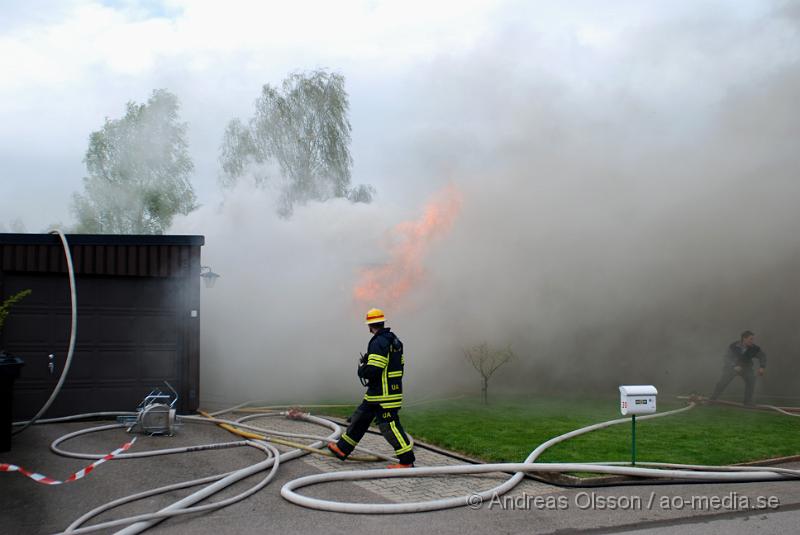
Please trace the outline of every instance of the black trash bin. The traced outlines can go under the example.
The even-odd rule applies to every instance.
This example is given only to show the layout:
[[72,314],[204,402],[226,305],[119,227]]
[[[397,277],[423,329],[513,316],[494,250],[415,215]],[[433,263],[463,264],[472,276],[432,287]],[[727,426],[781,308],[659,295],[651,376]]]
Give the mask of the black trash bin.
[[0,452],[6,452],[11,450],[11,437],[13,412],[12,408],[13,396],[13,386],[16,379],[19,376],[21,367],[24,365],[24,361],[20,358],[0,353]]

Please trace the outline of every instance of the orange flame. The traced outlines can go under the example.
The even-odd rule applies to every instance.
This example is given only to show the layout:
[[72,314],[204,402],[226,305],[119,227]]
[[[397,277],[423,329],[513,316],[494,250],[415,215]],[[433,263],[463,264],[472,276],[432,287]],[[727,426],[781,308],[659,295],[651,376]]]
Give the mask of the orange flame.
[[426,253],[435,239],[448,234],[461,208],[462,196],[458,189],[452,184],[434,195],[433,199],[425,206],[423,214],[416,220],[402,222],[396,225],[392,231],[394,245],[389,250],[389,260],[385,265],[361,269],[361,279],[354,289],[354,298],[361,303],[374,305],[380,303],[397,302],[424,278],[423,260]]

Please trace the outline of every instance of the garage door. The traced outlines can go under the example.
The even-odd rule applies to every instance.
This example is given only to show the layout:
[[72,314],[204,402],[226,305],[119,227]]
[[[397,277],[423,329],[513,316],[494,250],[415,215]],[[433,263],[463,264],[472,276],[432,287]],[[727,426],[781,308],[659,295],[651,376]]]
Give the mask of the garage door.
[[[167,380],[180,392],[185,373],[182,368],[185,334],[185,318],[178,312],[185,309],[179,278],[164,278],[80,276],[78,280],[78,338],[72,365],[64,388],[47,415],[51,417],[77,413],[114,410],[133,410],[147,393]],[[6,272],[3,283],[3,293],[7,296],[26,288],[33,289],[32,295],[15,307],[4,328],[5,350],[24,359],[26,363],[16,384],[14,405],[15,419],[29,418],[42,406],[52,391],[65,364],[69,338],[70,316],[69,287],[64,274],[17,274]],[[52,373],[48,365],[50,354],[54,355]]]

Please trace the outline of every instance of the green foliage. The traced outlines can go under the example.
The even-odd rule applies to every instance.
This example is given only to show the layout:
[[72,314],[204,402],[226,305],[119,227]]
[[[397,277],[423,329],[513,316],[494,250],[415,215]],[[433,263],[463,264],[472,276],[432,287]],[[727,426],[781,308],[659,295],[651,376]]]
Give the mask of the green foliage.
[[76,231],[86,233],[161,234],[168,229],[175,215],[188,213],[196,208],[196,198],[189,178],[194,169],[186,141],[186,124],[179,122],[177,96],[163,89],[154,91],[146,104],[127,103],[125,117],[106,121],[102,129],[91,134],[88,149],[84,159],[88,174],[84,179],[84,194],[74,194],[73,211],[78,220]]
[[12,307],[28,296],[32,293],[32,289],[25,289],[5,299],[0,306],[0,331],[1,331]]
[[280,91],[266,83],[255,103],[255,114],[246,125],[238,119],[232,120],[227,126],[220,149],[220,160],[223,172],[220,181],[224,187],[233,187],[245,172],[252,172],[258,185],[263,185],[272,178],[268,169],[276,166],[282,182],[280,186],[281,197],[278,212],[285,217],[290,216],[295,204],[312,200],[323,201],[332,198],[347,198],[353,202],[371,202],[375,190],[370,186],[350,187],[352,160],[349,149],[351,126],[348,120],[349,101],[343,75],[320,70],[292,74],[283,81]]

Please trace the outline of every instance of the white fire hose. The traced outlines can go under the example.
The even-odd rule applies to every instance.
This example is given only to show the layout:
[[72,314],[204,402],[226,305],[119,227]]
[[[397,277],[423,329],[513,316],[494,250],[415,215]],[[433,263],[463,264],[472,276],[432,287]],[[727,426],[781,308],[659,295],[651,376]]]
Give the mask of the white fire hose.
[[[281,489],[281,495],[291,503],[314,509],[350,513],[370,513],[374,514],[423,512],[470,505],[509,492],[530,472],[588,472],[654,478],[716,482],[741,482],[790,479],[800,479],[800,470],[765,467],[710,466],[663,463],[641,463],[636,467],[617,462],[571,463],[540,463],[534,462],[545,450],[570,438],[614,425],[630,422],[626,417],[587,426],[553,438],[536,447],[522,463],[471,464],[397,469],[378,469],[331,472],[302,477],[288,482]],[[86,513],[69,525],[64,533],[78,534],[129,525],[118,533],[131,534],[140,533],[171,516],[210,511],[235,503],[259,491],[273,480],[281,463],[306,455],[307,451],[297,448],[281,454],[269,441],[268,436],[266,440],[247,440],[118,454],[114,460],[120,460],[248,446],[258,449],[267,455],[267,459],[238,470],[156,488],[111,501]],[[468,496],[407,503],[358,503],[338,502],[305,496],[297,493],[298,489],[321,483],[386,478],[481,474],[492,472],[515,472],[507,481],[493,488]],[[74,270],[67,240],[61,231],[55,230],[64,248],[70,285],[72,317],[69,347],[65,365],[57,384],[48,400],[31,420],[13,424],[22,427],[14,432],[19,433],[36,423],[56,423],[86,418],[137,414],[130,412],[100,412],[40,420],[52,404],[63,386],[73,358],[77,328],[77,296]],[[263,414],[231,420],[218,417],[249,404],[245,403],[232,408],[212,413],[213,419],[196,416],[182,416],[183,420],[192,423],[223,423],[262,434],[314,440],[310,447],[317,448],[341,435],[341,426],[327,419],[305,414],[300,419],[331,429],[327,437],[269,430],[243,422],[253,419],[277,414]],[[119,519],[82,527],[91,518],[121,505],[159,494],[207,483],[206,487],[157,512]],[[60,437],[51,444],[52,451],[60,455],[84,459],[101,459],[105,454],[71,452],[62,448],[61,444],[71,439],[90,433],[122,428],[125,424],[109,424],[81,430]],[[253,487],[237,495],[217,502],[199,506],[194,505],[242,479],[267,470],[267,475]],[[695,403],[691,402],[687,407],[638,418],[642,420],[678,414],[693,408]],[[800,415],[772,405],[759,406],[792,416]],[[358,447],[359,450],[384,459],[393,458]]]
[[[659,466],[663,468],[644,468],[620,465],[616,463],[538,463],[534,462],[547,448],[571,438],[610,426],[629,422],[629,418],[620,418],[584,427],[558,436],[543,443],[533,450],[523,463],[500,463],[473,465],[472,464],[404,469],[363,470],[332,472],[302,477],[288,482],[281,488],[281,495],[290,502],[309,508],[328,511],[365,514],[412,513],[472,505],[506,493],[515,487],[527,472],[587,472],[645,477],[713,481],[743,482],[761,480],[800,479],[800,470],[773,468],[731,467],[719,467],[692,465],[672,465],[653,463],[638,463],[648,466]],[[329,482],[387,478],[474,474],[516,471],[511,478],[499,486],[466,496],[408,503],[357,503],[339,502],[300,495],[295,490],[312,485]],[[691,403],[686,407],[666,412],[638,417],[642,420],[677,414],[692,409],[696,404]]]
[[24,431],[31,425],[37,421],[50,407],[60,392],[66,379],[73,358],[77,333],[77,294],[74,268],[67,238],[61,230],[51,230],[51,234],[56,234],[60,238],[65,255],[68,275],[69,279],[71,306],[71,319],[70,336],[67,356],[64,367],[57,383],[48,399],[32,419],[20,423],[20,428],[13,431],[13,434],[18,434]]

